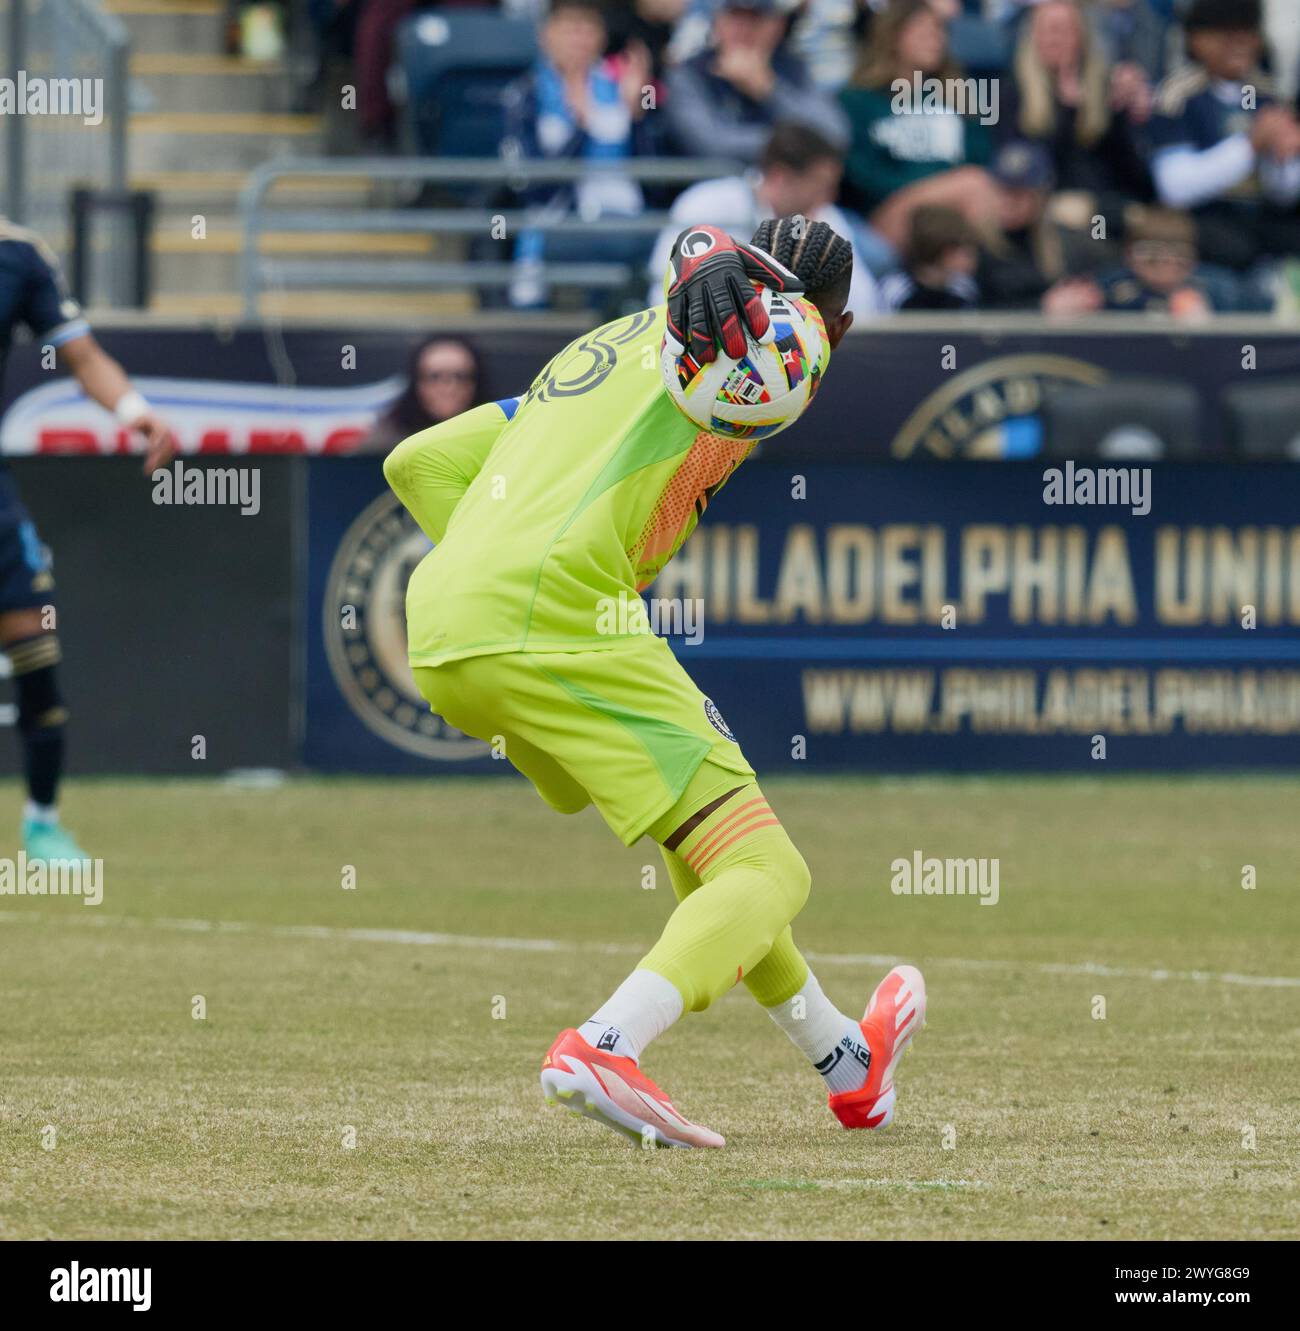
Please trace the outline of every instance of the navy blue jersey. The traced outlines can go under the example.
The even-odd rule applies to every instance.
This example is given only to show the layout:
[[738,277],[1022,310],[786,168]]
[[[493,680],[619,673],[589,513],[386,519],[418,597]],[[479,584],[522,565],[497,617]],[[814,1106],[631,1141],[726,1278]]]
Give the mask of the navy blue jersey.
[[50,552],[41,540],[30,515],[21,501],[11,473],[7,468],[0,468],[0,613],[43,607],[54,603],[54,585]]
[[[16,327],[22,325],[43,342],[59,346],[90,331],[77,302],[67,293],[56,256],[36,234],[0,217],[0,384]],[[48,555],[0,457],[0,612],[49,604],[53,586]]]
[[[1201,66],[1193,65],[1166,79],[1157,90],[1154,113],[1147,129],[1154,157],[1165,151],[1178,148],[1204,151],[1237,134],[1250,134],[1257,109],[1270,104],[1274,99],[1263,75],[1252,84],[1256,97],[1255,107],[1243,107],[1241,89],[1231,84],[1217,89]],[[1253,175],[1227,196],[1233,198],[1250,198],[1258,195],[1258,181]]]
[[961,273],[950,274],[942,287],[927,286],[917,282],[911,274],[905,271],[899,271],[885,276],[880,285],[881,306],[886,310],[909,311],[973,309],[979,304],[980,293],[976,282],[970,277]]
[[1185,290],[1193,290],[1205,299],[1207,306],[1212,307],[1210,295],[1201,281],[1194,276],[1174,293],[1160,293],[1147,288],[1130,269],[1126,268],[1104,275],[1099,281],[1104,299],[1104,308],[1108,310],[1166,314],[1170,313],[1174,296]]
[[37,234],[0,217],[0,382],[16,326],[22,325],[43,342],[59,346],[90,331],[79,306],[67,291],[56,256]]

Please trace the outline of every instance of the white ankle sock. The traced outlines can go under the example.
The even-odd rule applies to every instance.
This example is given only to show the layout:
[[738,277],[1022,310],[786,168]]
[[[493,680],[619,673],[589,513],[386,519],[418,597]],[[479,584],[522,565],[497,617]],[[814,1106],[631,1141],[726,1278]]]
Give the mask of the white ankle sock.
[[57,806],[51,805],[40,805],[29,799],[25,803],[23,816],[25,820],[52,825],[60,821]]
[[817,979],[810,971],[805,984],[798,993],[786,1002],[767,1009],[770,1016],[812,1063],[823,1078],[830,1093],[835,1094],[860,1089],[866,1082],[869,1052],[859,1023],[838,1010],[824,994]]
[[645,1047],[666,1030],[681,1016],[684,1007],[681,994],[670,981],[649,970],[636,969],[596,1013],[579,1027],[579,1032],[589,1044],[605,1052],[638,1060]]

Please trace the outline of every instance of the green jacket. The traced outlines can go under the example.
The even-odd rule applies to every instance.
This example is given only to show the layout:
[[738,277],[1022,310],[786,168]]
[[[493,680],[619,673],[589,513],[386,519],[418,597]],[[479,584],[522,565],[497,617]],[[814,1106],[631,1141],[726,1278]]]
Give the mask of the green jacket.
[[865,215],[898,190],[938,172],[966,165],[983,165],[990,157],[989,133],[976,120],[950,111],[896,113],[892,108],[894,95],[889,89],[845,88],[839,96],[852,125],[852,140],[846,163],[846,191],[850,203]]

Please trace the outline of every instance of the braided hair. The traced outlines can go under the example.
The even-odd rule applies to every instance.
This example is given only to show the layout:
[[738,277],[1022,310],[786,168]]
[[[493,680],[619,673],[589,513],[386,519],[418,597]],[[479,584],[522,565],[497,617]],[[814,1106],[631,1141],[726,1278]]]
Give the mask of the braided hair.
[[811,222],[801,214],[763,221],[753,235],[751,244],[769,254],[781,264],[795,273],[804,286],[806,298],[816,305],[825,320],[837,317],[847,304],[852,273],[853,255],[851,244],[824,222]]

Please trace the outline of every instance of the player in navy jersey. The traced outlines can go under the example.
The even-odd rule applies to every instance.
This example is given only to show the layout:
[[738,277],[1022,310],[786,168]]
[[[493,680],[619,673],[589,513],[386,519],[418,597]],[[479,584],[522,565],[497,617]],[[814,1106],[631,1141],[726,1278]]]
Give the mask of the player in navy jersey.
[[[11,660],[28,798],[21,825],[27,857],[46,861],[79,860],[88,858],[58,820],[57,794],[62,769],[67,716],[57,679],[60,649],[56,634],[50,554],[42,544],[7,468],[0,460],[0,647]],[[131,384],[121,366],[98,346],[77,303],[68,295],[55,256],[36,234],[0,218],[0,376],[17,326],[23,325],[43,344],[55,348],[60,362],[76,377],[86,394],[145,440],[145,475],[170,463],[176,447],[171,431]]]

